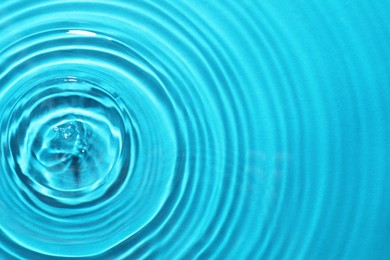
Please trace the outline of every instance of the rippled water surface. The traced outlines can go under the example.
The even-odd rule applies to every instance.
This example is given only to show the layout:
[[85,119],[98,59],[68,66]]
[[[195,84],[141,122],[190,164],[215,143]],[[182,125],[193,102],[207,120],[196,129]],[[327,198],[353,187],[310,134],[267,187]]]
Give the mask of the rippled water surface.
[[46,259],[87,258],[110,259],[124,258],[137,259],[390,259],[390,1],[262,1],[258,0],[228,1],[95,1],[2,0],[0,6],[0,259]]

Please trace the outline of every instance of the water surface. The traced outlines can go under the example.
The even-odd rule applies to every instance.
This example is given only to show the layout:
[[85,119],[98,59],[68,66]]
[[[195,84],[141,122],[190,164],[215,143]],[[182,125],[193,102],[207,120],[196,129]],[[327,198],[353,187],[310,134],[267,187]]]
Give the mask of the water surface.
[[390,165],[390,35],[389,4],[385,1],[257,1],[129,1],[121,0],[19,1],[5,0],[0,3],[0,249],[0,258],[43,259],[110,259],[119,258],[142,259],[390,259],[389,205]]

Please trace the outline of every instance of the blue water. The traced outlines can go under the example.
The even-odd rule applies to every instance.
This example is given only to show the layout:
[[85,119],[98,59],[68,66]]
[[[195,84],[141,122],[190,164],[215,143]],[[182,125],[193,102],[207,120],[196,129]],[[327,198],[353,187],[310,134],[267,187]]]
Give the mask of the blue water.
[[0,8],[0,259],[359,259],[390,259],[390,1],[263,1],[259,0],[227,1],[164,1],[42,0],[28,1],[2,0]]

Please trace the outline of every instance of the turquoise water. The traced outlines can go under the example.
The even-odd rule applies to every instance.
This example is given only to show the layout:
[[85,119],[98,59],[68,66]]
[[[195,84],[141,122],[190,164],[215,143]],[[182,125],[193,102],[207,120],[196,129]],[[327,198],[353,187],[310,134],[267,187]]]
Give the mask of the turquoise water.
[[390,54],[390,1],[232,1],[84,1],[23,1],[3,0],[0,4],[0,240],[0,259],[365,259],[390,259]]

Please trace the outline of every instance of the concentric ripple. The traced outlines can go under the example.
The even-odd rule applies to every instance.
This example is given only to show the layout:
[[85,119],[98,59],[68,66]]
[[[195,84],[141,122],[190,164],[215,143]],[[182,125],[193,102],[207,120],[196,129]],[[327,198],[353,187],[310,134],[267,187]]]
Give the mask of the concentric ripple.
[[327,1],[323,3],[272,1],[129,1],[121,0],[17,1],[5,0],[0,3],[0,183],[0,258],[11,259],[342,259],[390,259],[388,224],[390,208],[387,204],[390,164],[390,105],[390,52],[387,44],[390,38],[389,3]]
[[46,189],[45,193],[59,192],[58,199],[65,197],[67,191],[71,192],[72,196],[84,188],[95,190],[100,182],[108,179],[115,180],[118,176],[109,176],[110,172],[117,175],[118,171],[112,172],[116,161],[130,161],[129,154],[125,154],[126,158],[120,158],[126,131],[121,111],[114,99],[87,82],[81,82],[72,76],[64,79],[47,81],[38,84],[21,96],[8,117],[10,120],[7,126],[9,130],[4,139],[10,146],[6,151],[6,157],[12,160],[9,164],[16,168],[17,173],[23,176],[38,192]]

